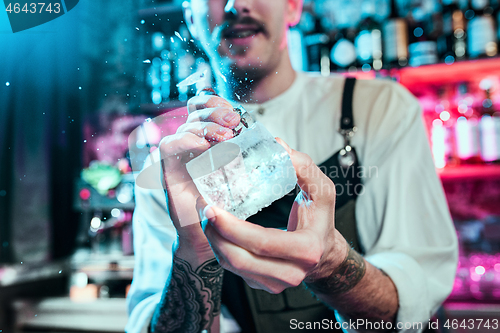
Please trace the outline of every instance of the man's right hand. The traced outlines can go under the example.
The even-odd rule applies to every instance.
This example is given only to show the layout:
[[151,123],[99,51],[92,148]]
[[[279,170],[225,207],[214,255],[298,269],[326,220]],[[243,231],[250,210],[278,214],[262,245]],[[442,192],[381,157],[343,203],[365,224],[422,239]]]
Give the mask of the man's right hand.
[[200,195],[186,169],[186,163],[210,148],[214,144],[233,138],[233,129],[239,124],[240,118],[228,101],[218,96],[196,96],[188,101],[189,116],[185,124],[179,127],[176,134],[165,137],[159,145],[163,174],[163,179],[168,199],[168,208],[170,216],[178,233],[178,241],[176,254],[184,259],[189,261],[196,267],[197,262],[202,263],[214,255],[199,223],[200,219],[196,207],[196,200]]

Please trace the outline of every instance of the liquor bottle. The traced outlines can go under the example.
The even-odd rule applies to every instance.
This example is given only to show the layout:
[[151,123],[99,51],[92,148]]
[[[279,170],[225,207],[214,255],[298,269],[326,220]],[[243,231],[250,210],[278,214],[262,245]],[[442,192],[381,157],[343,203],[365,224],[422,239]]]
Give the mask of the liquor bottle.
[[356,59],[356,49],[355,44],[356,32],[355,28],[351,27],[350,19],[347,13],[341,13],[338,18],[338,31],[334,34],[333,41],[333,46],[330,52],[330,59],[334,65],[341,69],[346,69],[350,67],[355,65]]
[[493,116],[496,111],[495,110],[493,106],[493,103],[491,95],[491,91],[493,84],[493,82],[489,79],[483,79],[480,83],[479,87],[484,93],[484,97],[481,103],[480,110],[481,108],[481,115],[486,115]]
[[151,88],[151,101],[155,104],[160,104],[162,101],[161,87],[162,83],[161,78],[161,62],[162,62],[161,58],[155,57],[152,61],[149,69],[147,75],[146,81]]
[[364,1],[362,7],[362,12],[361,17],[362,19],[358,27],[358,34],[355,40],[355,45],[356,49],[358,66],[367,71],[371,69],[380,70],[383,64],[382,57],[382,40],[381,25],[374,19],[375,11],[375,6],[373,2],[369,1],[370,2]]
[[400,17],[396,2],[396,0],[391,0],[391,13],[383,26],[382,34],[384,43],[384,64],[389,67],[400,66],[406,66],[408,61],[408,29],[407,24],[404,18]]
[[450,64],[457,60],[463,60],[466,56],[466,39],[465,26],[466,24],[464,14],[458,5],[456,0],[442,0],[443,4],[442,14],[443,20],[443,34],[438,37],[438,50],[440,58],[445,61],[445,63]]
[[329,38],[321,25],[319,18],[314,16],[314,14],[308,11],[302,13],[300,24],[299,25],[304,34],[304,44],[306,49],[307,63],[307,71],[320,72],[321,70],[321,66],[322,50],[326,48],[329,41]]
[[495,26],[495,22],[493,16],[493,9],[490,4],[489,0],[470,0],[470,9],[471,11],[467,29],[468,51],[470,58],[489,57],[495,56],[497,53],[497,39]]
[[303,32],[300,28],[294,27],[289,30],[287,37],[288,45],[288,49],[292,66],[296,71],[308,71],[308,62],[306,49],[304,41],[304,37]]
[[432,121],[431,134],[431,138],[432,152],[435,165],[436,168],[444,168],[445,166],[453,164],[452,161],[452,145],[449,143],[452,139],[450,134],[450,130],[438,116]]
[[[464,115],[458,117],[455,127],[455,131],[456,153],[461,162],[467,164],[483,162],[480,156],[479,134],[478,117],[477,113],[470,105],[470,97],[468,93],[468,84],[463,83],[458,86],[459,103],[458,101],[459,108],[458,111]],[[466,106],[463,110],[461,106]]]
[[409,19],[409,48],[408,46],[409,54],[409,66],[416,67],[423,65],[433,64],[438,61],[437,49],[437,45],[436,41],[431,39],[430,35],[431,29],[430,13],[425,13],[421,7],[414,7]]
[[[169,74],[169,69],[167,70],[163,64],[165,60],[163,55],[168,53],[167,46],[167,37],[161,32],[156,32],[151,35],[151,44],[150,55],[152,60],[149,60],[144,63],[151,63],[149,70],[147,71],[146,82],[151,88],[150,100],[155,104],[159,104],[163,102],[164,92],[170,93],[170,87],[165,91],[165,83],[163,79],[169,79],[169,77],[163,74]],[[166,96],[166,100],[168,100],[170,96]]]
[[449,165],[453,165],[457,163],[453,149],[454,144],[453,125],[455,118],[451,115],[449,94],[450,88],[449,86],[445,86],[437,90],[437,98],[434,109],[430,131],[431,144],[434,161],[436,168],[442,168]]
[[497,42],[500,43],[500,0],[491,0],[491,4],[494,10],[494,19],[496,23],[496,34]]
[[495,110],[491,95],[492,82],[488,79],[484,79],[480,84],[480,88],[484,91],[484,98],[481,104],[481,117],[479,123],[481,154],[482,160],[486,162],[491,162],[500,160],[500,113]]

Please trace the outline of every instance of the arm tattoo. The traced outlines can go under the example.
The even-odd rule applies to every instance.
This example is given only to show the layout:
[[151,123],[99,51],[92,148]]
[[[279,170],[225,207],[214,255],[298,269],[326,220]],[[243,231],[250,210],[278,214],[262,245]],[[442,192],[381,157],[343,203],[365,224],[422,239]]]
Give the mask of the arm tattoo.
[[174,255],[172,269],[161,301],[157,307],[151,322],[150,331],[161,333],[171,332],[188,333],[199,333],[203,330],[210,332],[210,328],[213,322],[213,318],[220,314],[222,281],[224,269],[218,264],[215,258],[207,261],[201,265],[194,271],[189,263],[175,256]]
[[350,247],[348,253],[345,259],[330,276],[318,278],[315,278],[314,275],[307,278],[305,281],[307,285],[313,292],[333,296],[339,295],[350,290],[360,282],[366,271],[366,266],[363,257]]

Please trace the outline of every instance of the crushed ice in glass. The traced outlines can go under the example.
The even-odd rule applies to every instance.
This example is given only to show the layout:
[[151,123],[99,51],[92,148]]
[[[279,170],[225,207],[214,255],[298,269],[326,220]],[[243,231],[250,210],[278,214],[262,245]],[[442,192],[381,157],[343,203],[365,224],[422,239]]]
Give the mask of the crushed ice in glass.
[[287,152],[274,138],[261,123],[255,122],[250,128],[234,138],[216,145],[187,164],[187,169],[199,191],[208,204],[222,208],[243,220],[256,213],[281,198],[294,189],[297,179],[291,160]]

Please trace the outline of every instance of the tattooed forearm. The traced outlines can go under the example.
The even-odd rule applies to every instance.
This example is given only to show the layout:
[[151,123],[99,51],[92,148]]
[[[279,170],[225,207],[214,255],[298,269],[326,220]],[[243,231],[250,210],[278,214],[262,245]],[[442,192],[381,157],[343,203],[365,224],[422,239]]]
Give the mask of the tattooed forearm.
[[190,333],[188,332],[198,333],[205,329],[209,332],[214,318],[220,313],[221,303],[221,293],[223,273],[223,269],[215,259],[208,260],[194,271],[189,263],[179,258],[174,256],[172,270],[160,304],[157,307],[150,326],[150,331],[160,333],[169,332]]
[[350,247],[348,254],[345,259],[331,275],[318,278],[313,275],[308,277],[305,281],[309,288],[316,293],[326,294],[332,296],[338,295],[349,291],[359,283],[365,274],[366,270],[366,266],[363,257]]
[[[307,277],[304,281],[312,292],[329,307],[336,310],[346,318],[355,320],[362,319],[372,322],[394,322],[398,308],[398,297],[396,288],[389,276],[369,263],[359,254],[349,247],[348,254],[342,263],[336,268],[327,268],[328,261],[326,261]],[[359,327],[360,332],[367,331],[367,328]]]

